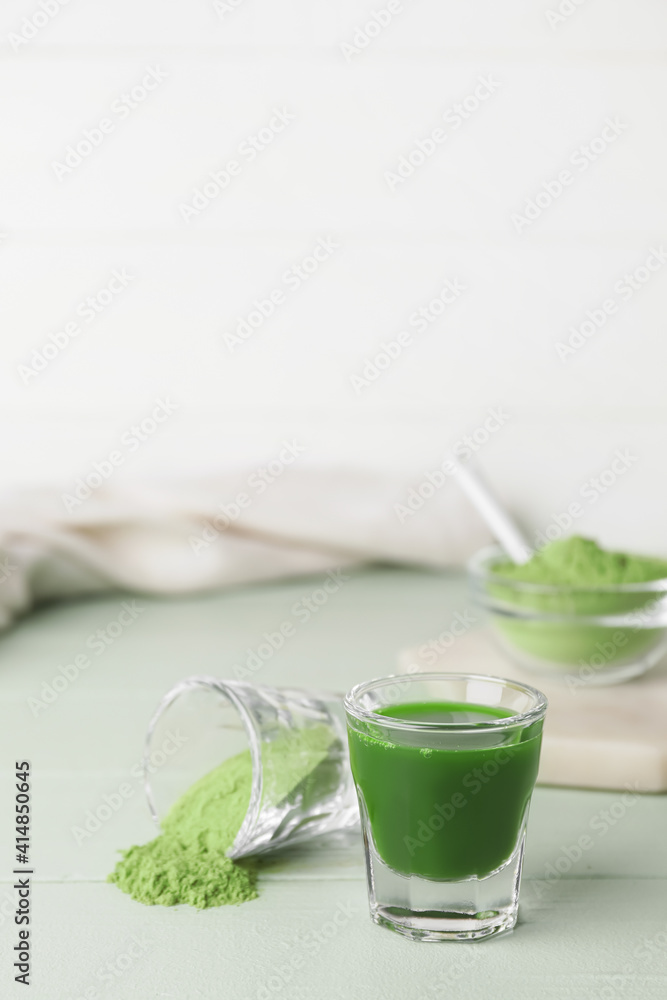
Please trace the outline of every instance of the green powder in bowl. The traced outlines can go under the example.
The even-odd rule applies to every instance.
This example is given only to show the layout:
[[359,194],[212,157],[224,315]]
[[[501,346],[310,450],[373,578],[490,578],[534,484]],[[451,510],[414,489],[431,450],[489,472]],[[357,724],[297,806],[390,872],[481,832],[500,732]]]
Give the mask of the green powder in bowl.
[[666,648],[667,560],[604,550],[590,539],[575,536],[548,544],[523,565],[511,564],[499,549],[490,549],[478,554],[470,564],[471,578],[477,601],[489,610],[495,631],[506,649],[525,667],[576,674],[601,683],[616,682],[642,673],[656,663]]

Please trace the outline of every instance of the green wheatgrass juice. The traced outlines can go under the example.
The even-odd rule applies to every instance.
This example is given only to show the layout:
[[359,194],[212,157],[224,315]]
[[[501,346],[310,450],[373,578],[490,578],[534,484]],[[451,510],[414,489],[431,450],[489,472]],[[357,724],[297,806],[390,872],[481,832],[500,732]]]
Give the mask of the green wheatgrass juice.
[[412,702],[383,708],[377,726],[366,722],[363,733],[349,727],[351,768],[368,817],[376,852],[388,866],[403,875],[414,875],[435,880],[455,880],[488,875],[509,860],[516,848],[520,830],[537,775],[542,729],[542,719],[523,729],[520,725],[499,731],[464,733],[387,730],[382,724],[382,716],[398,720],[464,724],[489,723],[512,716],[506,709],[473,704],[448,702]]

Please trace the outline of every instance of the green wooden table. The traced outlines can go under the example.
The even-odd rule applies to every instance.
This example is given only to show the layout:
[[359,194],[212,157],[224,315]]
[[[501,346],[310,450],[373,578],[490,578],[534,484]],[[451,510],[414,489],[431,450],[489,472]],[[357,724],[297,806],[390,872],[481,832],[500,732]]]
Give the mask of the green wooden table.
[[[137,773],[147,721],[161,695],[177,680],[195,673],[232,677],[232,668],[284,621],[295,622],[295,634],[256,672],[257,683],[345,689],[357,681],[393,670],[398,649],[439,633],[468,601],[461,577],[410,570],[374,569],[356,573],[306,617],[293,606],[318,590],[317,577],[169,601],[116,596],[42,609],[2,637],[2,740],[0,933],[0,996],[52,1000],[210,1000],[283,997],[292,1000],[349,1000],[460,998],[473,1000],[667,998],[667,797],[647,795],[623,806],[620,794],[538,787],[533,800],[519,924],[512,936],[475,944],[418,945],[372,925],[368,917],[360,840],[322,844],[272,860],[262,870],[259,899],[243,906],[204,911],[144,907],[104,882],[119,849],[154,835]],[[33,774],[31,990],[13,982],[14,909],[13,763],[30,759]],[[86,819],[106,802],[105,820],[89,834]],[[576,841],[592,832],[594,846],[577,859]]]

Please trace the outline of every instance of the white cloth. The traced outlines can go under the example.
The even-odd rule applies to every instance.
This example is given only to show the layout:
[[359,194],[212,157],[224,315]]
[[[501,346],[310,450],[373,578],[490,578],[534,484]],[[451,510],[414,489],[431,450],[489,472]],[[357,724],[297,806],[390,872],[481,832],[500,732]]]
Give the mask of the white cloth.
[[[128,485],[107,483],[79,502],[52,491],[33,492],[0,505],[0,547],[4,557],[0,570],[0,628],[39,601],[118,589],[157,594],[189,592],[254,581],[320,572],[327,569],[377,561],[449,566],[459,565],[488,539],[488,532],[451,478],[423,502],[415,491],[424,481],[407,482],[355,470],[288,469],[260,493],[257,478],[249,469],[206,482]],[[408,496],[419,509],[409,514]],[[238,504],[239,493],[248,499]]]

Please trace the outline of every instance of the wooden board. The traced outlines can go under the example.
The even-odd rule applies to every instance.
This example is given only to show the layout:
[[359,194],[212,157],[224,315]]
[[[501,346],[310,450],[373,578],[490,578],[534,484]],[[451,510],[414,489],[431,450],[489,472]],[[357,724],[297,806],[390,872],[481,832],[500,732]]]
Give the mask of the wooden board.
[[490,629],[479,629],[462,636],[433,664],[431,653],[427,664],[417,648],[404,650],[399,657],[399,670],[404,671],[417,667],[421,670],[484,673],[516,679],[539,689],[549,698],[549,705],[545,725],[539,779],[540,783],[566,786],[656,792],[667,790],[667,665],[663,662],[643,677],[621,684],[604,687],[579,681],[570,685],[561,677],[524,670],[513,662],[495,643]]

